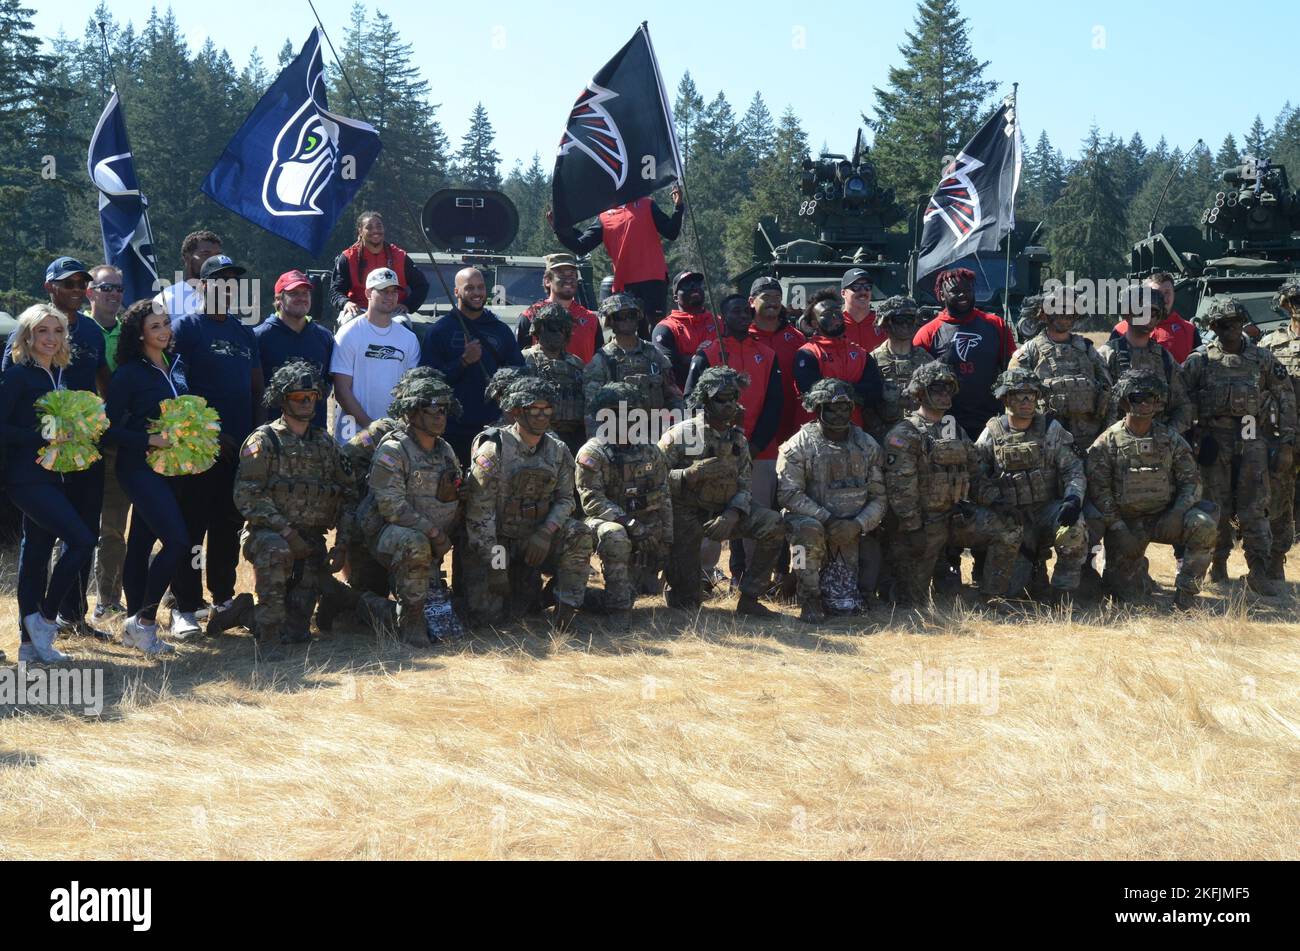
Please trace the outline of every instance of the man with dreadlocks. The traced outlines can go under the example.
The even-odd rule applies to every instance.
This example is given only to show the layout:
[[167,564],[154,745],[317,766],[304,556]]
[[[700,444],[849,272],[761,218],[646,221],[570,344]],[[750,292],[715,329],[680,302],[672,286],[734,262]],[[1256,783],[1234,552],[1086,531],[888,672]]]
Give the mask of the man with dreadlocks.
[[741,422],[744,414],[738,396],[749,380],[729,367],[712,367],[701,373],[687,405],[696,414],[671,428],[658,443],[667,460],[673,504],[673,549],[666,574],[670,587],[667,600],[670,607],[694,608],[701,603],[701,543],[705,537],[717,542],[730,539],[752,539],[757,543],[752,561],[741,582],[737,613],[765,617],[775,614],[757,599],[766,589],[783,537],[782,523],[776,511],[753,506],[751,495],[752,460]]
[[959,385],[959,396],[952,404],[951,412],[971,439],[977,438],[988,419],[1000,413],[1000,405],[991,393],[996,377],[1006,369],[1015,347],[1010,330],[1002,318],[975,308],[975,274],[969,269],[961,268],[940,272],[934,283],[935,296],[945,309],[917,331],[913,342],[950,367]]
[[[397,598],[397,632],[411,646],[427,646],[430,640],[424,610],[432,582],[439,576],[442,560],[452,547],[452,540],[460,515],[460,465],[449,443],[443,437],[449,418],[461,412],[450,386],[440,379],[418,378],[395,387],[388,414],[404,423],[376,446],[368,480],[372,503],[360,528],[370,543],[372,556],[389,571],[391,587]],[[369,591],[363,597],[372,617],[385,615],[375,604],[375,595]]]
[[555,626],[561,630],[570,624],[583,602],[594,547],[588,526],[572,517],[575,508],[574,459],[566,444],[548,432],[558,396],[552,386],[539,378],[524,377],[511,384],[499,402],[511,424],[486,430],[474,446],[466,483],[466,564],[471,621],[478,624],[499,623],[505,616],[508,599],[514,608],[532,599],[538,575],[547,574],[554,576]]
[[612,425],[601,425],[598,436],[585,443],[576,456],[576,485],[587,525],[595,534],[595,552],[600,556],[605,585],[603,607],[612,613],[630,610],[643,577],[632,578],[633,573],[654,577],[665,567],[673,539],[672,502],[669,489],[667,463],[661,450],[652,443],[631,439],[634,414],[645,414],[647,407],[643,393],[628,383],[611,383],[599,388],[589,409],[600,418],[607,410],[616,415]]
[[[318,370],[307,361],[293,361],[278,368],[266,387],[264,401],[268,408],[279,406],[281,417],[252,431],[242,445],[233,493],[234,503],[247,522],[242,539],[244,556],[253,566],[257,596],[256,631],[260,648],[271,650],[272,637],[291,644],[310,641],[309,623],[325,578],[341,567],[357,492],[350,464],[328,433],[312,425],[317,403],[326,391]],[[333,547],[326,551],[325,533],[336,525],[340,528]]]
[[[803,398],[804,407],[815,417],[780,447],[777,463],[778,501],[785,511],[785,524],[794,559],[801,620],[812,624],[826,619],[825,606],[840,614],[856,613],[868,606],[874,595],[880,562],[880,545],[875,532],[886,510],[882,449],[875,440],[850,421],[857,396],[851,385],[839,379],[819,380]],[[842,591],[829,592],[822,571],[829,564],[841,564],[848,583]]]
[[555,388],[559,397],[551,423],[551,433],[561,439],[575,455],[585,440],[584,387],[584,362],[568,350],[574,323],[571,313],[560,303],[546,303],[537,309],[532,318],[532,333],[538,344],[523,351],[524,364]]

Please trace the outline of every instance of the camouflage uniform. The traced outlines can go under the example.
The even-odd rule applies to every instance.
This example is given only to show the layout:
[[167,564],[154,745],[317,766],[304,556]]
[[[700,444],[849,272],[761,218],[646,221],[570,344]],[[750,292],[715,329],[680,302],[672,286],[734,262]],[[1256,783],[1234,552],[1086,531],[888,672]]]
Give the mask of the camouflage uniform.
[[[1021,529],[1015,518],[966,501],[974,494],[980,501],[991,501],[997,491],[982,478],[974,445],[951,414],[932,424],[918,411],[909,414],[887,433],[885,445],[885,481],[890,510],[897,523],[890,544],[901,600],[915,604],[925,603],[937,558],[947,545],[962,548],[987,548],[979,588],[985,596],[1003,596],[1007,591],[1015,558],[1021,541]],[[935,361],[915,371],[908,389],[919,401],[928,385],[944,381],[955,389],[957,381],[948,365]]]
[[[1037,412],[1027,430],[1014,429],[1009,412],[991,419],[974,444],[985,476],[999,488],[998,505],[1018,516],[1023,534],[1015,579],[1009,593],[1017,594],[1054,548],[1056,556],[1051,584],[1057,590],[1074,591],[1080,583],[1082,566],[1088,552],[1088,531],[1081,518],[1068,527],[1061,524],[1061,515],[1068,498],[1076,500],[1075,514],[1081,516],[1087,486],[1084,464],[1075,451],[1071,434],[1058,422]],[[1017,367],[1002,373],[994,390],[996,396],[1031,388],[1042,394],[1042,385],[1035,375]]]
[[1058,344],[1043,330],[1014,353],[1007,368],[1023,368],[1035,374],[1041,382],[1045,391],[1045,409],[1072,435],[1074,449],[1081,457],[1098,434],[1105,428],[1112,380],[1105,363],[1089,339],[1073,333],[1068,341]]
[[[539,344],[523,351],[524,363],[541,379],[545,380],[557,391],[558,397],[551,423],[552,432],[564,441],[572,452],[576,452],[583,442],[585,425],[584,399],[584,365],[581,359],[565,350],[556,359],[548,356]],[[573,317],[560,305],[551,304],[543,307],[534,320],[532,333],[537,334],[544,328],[564,329],[572,333]]]
[[[576,485],[587,525],[595,535],[595,553],[600,557],[605,584],[605,608],[614,611],[628,610],[634,603],[633,560],[647,573],[657,574],[666,564],[673,540],[673,511],[666,460],[657,445],[644,443],[623,445],[595,437],[584,444],[576,456]],[[610,384],[600,389],[593,402],[593,409],[625,402],[629,408],[644,408],[639,391],[627,384]]]
[[[1157,420],[1181,434],[1191,430],[1195,417],[1195,410],[1186,392],[1182,369],[1170,353],[1158,343],[1150,342],[1144,348],[1134,348],[1125,337],[1119,337],[1099,347],[1096,352],[1112,380],[1117,381],[1126,371],[1146,371],[1160,375],[1166,382],[1168,397],[1163,410]],[[1105,425],[1112,425],[1124,417],[1113,397],[1109,402]],[[1090,443],[1080,447],[1086,450]]]
[[[908,353],[901,356],[893,352],[887,339],[871,353],[880,370],[884,383],[883,397],[878,409],[864,408],[864,428],[878,443],[883,440],[886,432],[907,414],[918,409],[915,399],[907,392],[910,379],[915,370],[934,359],[923,347],[912,346]],[[890,297],[877,308],[877,326],[881,326],[895,312],[904,311],[919,312],[912,298]]]
[[[332,573],[327,564],[326,532],[338,525],[337,545],[345,545],[356,502],[356,484],[350,465],[329,433],[311,425],[301,437],[291,431],[283,417],[255,429],[242,444],[233,495],[235,505],[248,522],[242,533],[243,555],[253,566],[257,599],[256,622],[259,639],[269,639],[273,634],[306,636],[319,594]],[[292,362],[278,369],[266,389],[268,405],[278,405],[285,392],[313,390],[325,392],[315,369],[303,362]]]
[[[1269,512],[1272,541],[1270,561],[1270,577],[1274,580],[1282,580],[1287,553],[1292,546],[1295,538],[1294,500],[1296,484],[1297,464],[1294,441],[1289,444],[1292,465],[1281,463],[1270,465],[1270,483]],[[1288,372],[1298,407],[1300,407],[1300,336],[1292,328],[1294,324],[1284,324],[1259,341]],[[1284,447],[1289,446],[1279,426],[1280,416],[1275,402],[1268,413],[1270,457],[1274,458],[1280,453],[1285,457]],[[1300,282],[1290,281],[1280,289],[1275,305],[1280,309],[1283,299],[1300,298]]]
[[[788,541],[802,552],[801,567],[795,568],[798,596],[802,603],[821,597],[821,572],[828,560],[828,547],[834,548],[830,557],[841,556],[853,570],[865,601],[874,594],[880,563],[880,544],[875,532],[886,512],[883,454],[877,441],[850,422],[847,439],[838,442],[826,436],[819,418],[804,424],[799,431],[780,447],[777,463],[777,500],[783,509]],[[803,400],[806,409],[815,414],[823,402],[839,397],[854,403],[853,389],[841,380],[823,379],[813,386]],[[857,530],[844,532],[853,539],[837,544],[829,536],[840,531],[835,523],[853,521]]]
[[[603,348],[599,349],[584,369],[583,384],[585,399],[588,405],[602,385],[613,382],[628,383],[641,391],[648,409],[655,411],[668,409],[684,415],[684,398],[673,374],[671,360],[648,341],[639,340],[634,348],[625,351],[612,338]],[[623,307],[640,309],[637,300],[625,294],[615,294],[606,299],[600,307],[607,328],[613,314]],[[587,416],[587,434],[595,435],[597,422],[592,414]]]
[[[730,425],[719,432],[701,414],[674,425],[658,442],[667,460],[673,505],[674,541],[666,576],[670,586],[670,605],[689,606],[701,602],[701,545],[706,536],[705,523],[733,509],[740,517],[726,538],[755,540],[755,552],[739,587],[743,598],[756,599],[765,591],[784,536],[782,521],[774,510],[753,506],[751,495],[752,458],[742,426]],[[724,384],[743,389],[736,381],[742,377],[729,368],[712,367],[702,373],[691,396],[691,409],[699,407]],[[715,459],[720,460],[703,472],[689,472],[691,465]]]
[[[587,526],[571,516],[575,507],[574,458],[565,443],[546,432],[534,448],[524,443],[517,425],[487,429],[475,442],[466,482],[466,569],[471,616],[475,623],[498,623],[505,615],[507,598],[516,603],[531,594],[534,574],[549,574],[554,576],[554,594],[558,604],[576,610],[583,602],[593,548],[591,533]],[[541,381],[525,378],[510,386],[503,398],[503,409],[526,406],[539,401],[554,404],[558,399],[553,388]],[[545,560],[536,568],[527,567],[523,559],[525,544],[541,530],[551,535]]]
[[[355,522],[358,526],[373,516],[374,500],[369,493],[368,478],[375,450],[388,436],[399,431],[401,423],[389,417],[382,417],[361,430],[342,446],[343,453],[350,463],[357,485],[357,494],[360,499],[355,515]],[[388,592],[387,571],[371,554],[369,541],[364,531],[348,532],[347,554],[349,570],[349,585],[355,593],[369,592],[385,598]]]
[[[1195,596],[1209,564],[1217,532],[1217,506],[1201,499],[1201,477],[1189,446],[1178,432],[1154,419],[1149,433],[1140,437],[1133,434],[1123,419],[1109,427],[1089,449],[1087,463],[1088,497],[1099,511],[1106,530],[1106,563],[1104,580],[1111,589],[1129,597],[1139,593],[1145,574],[1144,553],[1150,542],[1184,546],[1175,583],[1178,591]],[[1130,393],[1142,389],[1158,393],[1162,399],[1167,391],[1162,373],[1128,371],[1114,390],[1117,405]]]
[[[1183,368],[1187,390],[1196,407],[1202,481],[1206,497],[1219,505],[1219,532],[1215,555],[1216,567],[1233,547],[1232,515],[1237,515],[1249,570],[1255,578],[1266,578],[1272,549],[1272,538],[1267,512],[1269,485],[1266,407],[1271,397],[1277,412],[1277,432],[1294,441],[1296,429],[1296,395],[1285,367],[1267,350],[1244,338],[1241,353],[1227,354],[1216,340],[1190,356]],[[1224,318],[1250,319],[1240,304],[1230,298],[1216,301],[1201,318],[1211,326]]]

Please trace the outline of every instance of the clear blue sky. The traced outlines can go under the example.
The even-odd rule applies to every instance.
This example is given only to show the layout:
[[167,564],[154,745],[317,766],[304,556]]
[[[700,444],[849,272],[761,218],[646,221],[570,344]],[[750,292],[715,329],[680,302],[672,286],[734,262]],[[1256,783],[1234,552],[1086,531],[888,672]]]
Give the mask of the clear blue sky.
[[[706,100],[722,89],[739,116],[758,90],[775,116],[789,104],[800,115],[814,151],[824,143],[833,151],[850,151],[861,111],[872,109],[875,86],[884,84],[916,9],[908,2],[830,2],[797,4],[766,0],[741,5],[666,0],[602,3],[541,2],[429,3],[422,0],[390,0],[380,6],[414,48],[453,148],[458,145],[475,102],[483,101],[495,128],[504,171],[538,151],[548,168],[573,97],[646,18],[671,96],[683,72],[689,70]],[[1230,130],[1240,138],[1257,112],[1268,126],[1290,97],[1300,98],[1293,55],[1266,47],[1238,52],[1227,45],[1230,38],[1247,34],[1251,13],[1258,14],[1262,39],[1300,36],[1300,7],[1275,0],[1234,8],[1218,0],[1178,0],[1174,3],[1109,0],[1055,4],[1017,0],[960,0],[975,55],[990,64],[985,74],[1005,92],[1018,80],[1022,129],[1030,148],[1041,129],[1068,155],[1074,155],[1092,123],[1126,138],[1139,129],[1150,146],[1163,135],[1172,146],[1189,147],[1201,136],[1214,151]],[[286,37],[299,47],[314,23],[306,0],[225,0],[176,6],[176,18],[194,48],[210,37],[242,67],[255,46],[271,66]],[[78,38],[95,6],[94,0],[66,0],[58,4],[36,2],[35,29],[51,38],[61,29]],[[317,7],[335,44],[341,41],[351,0],[317,0]],[[114,16],[141,26],[150,14],[148,0],[114,0]],[[1233,90],[1250,90],[1241,101]]]

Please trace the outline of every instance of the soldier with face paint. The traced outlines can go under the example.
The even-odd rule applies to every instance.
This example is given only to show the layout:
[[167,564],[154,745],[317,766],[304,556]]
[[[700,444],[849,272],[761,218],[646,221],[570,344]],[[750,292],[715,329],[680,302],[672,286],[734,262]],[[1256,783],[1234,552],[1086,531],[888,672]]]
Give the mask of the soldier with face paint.
[[561,304],[549,303],[538,308],[533,319],[533,332],[538,344],[523,351],[525,365],[532,368],[535,374],[555,388],[559,397],[551,423],[551,433],[563,440],[574,454],[585,440],[584,381],[584,363],[567,350],[573,328],[573,317]]
[[[1269,414],[1269,458],[1270,492],[1269,508],[1272,538],[1268,578],[1275,581],[1284,580],[1284,564],[1295,537],[1294,502],[1297,474],[1294,434],[1288,439],[1280,424],[1281,414],[1274,408]],[[1274,308],[1288,317],[1290,322],[1274,330],[1261,341],[1260,346],[1272,352],[1278,363],[1286,369],[1298,404],[1300,404],[1300,279],[1292,278],[1282,285],[1275,298]]]
[[[644,318],[640,302],[630,294],[613,294],[601,304],[601,315],[614,338],[598,351],[584,369],[584,395],[589,404],[603,385],[613,382],[626,382],[641,391],[650,411],[657,412],[665,409],[684,414],[683,394],[674,377],[671,361],[656,347],[637,336],[637,327]],[[596,419],[588,413],[587,430],[589,436],[596,434]]]
[[690,409],[702,412],[671,428],[658,443],[668,462],[670,486],[673,500],[674,544],[666,575],[670,586],[668,606],[691,609],[701,604],[701,543],[705,537],[715,541],[750,538],[757,542],[752,560],[741,583],[737,613],[767,618],[774,613],[757,599],[765,592],[783,537],[782,523],[776,512],[753,506],[750,490],[752,466],[748,442],[739,424],[743,411],[738,398],[747,380],[730,368],[712,367],[702,373],[687,405]]
[[883,302],[876,310],[876,321],[887,333],[887,339],[871,353],[879,367],[884,381],[882,402],[878,409],[864,414],[867,431],[879,442],[883,440],[887,430],[901,420],[906,413],[917,410],[916,400],[907,393],[910,380],[915,370],[932,360],[928,352],[912,344],[917,325],[918,309],[916,302],[910,297],[894,296]]
[[702,344],[717,338],[719,332],[716,318],[705,306],[704,274],[687,270],[679,275],[674,283],[674,293],[677,307],[653,328],[651,339],[670,359],[676,381],[681,388],[685,386],[690,360]]
[[[1195,411],[1186,393],[1181,367],[1169,351],[1153,340],[1153,329],[1164,321],[1167,312],[1165,300],[1161,294],[1134,288],[1128,300],[1129,319],[1121,323],[1125,331],[1097,349],[1097,353],[1112,380],[1117,380],[1128,370],[1143,370],[1161,375],[1165,380],[1168,394],[1158,420],[1181,434],[1189,433],[1195,417]],[[1107,418],[1109,426],[1124,416],[1112,399]]]
[[[778,459],[778,499],[785,512],[786,531],[795,559],[801,621],[816,623],[825,619],[827,606],[839,613],[862,613],[874,597],[880,561],[880,547],[875,531],[886,511],[882,452],[875,440],[850,422],[856,394],[847,383],[829,378],[818,382],[804,399],[805,407],[816,417],[781,447]],[[849,596],[856,603],[852,606],[823,604],[822,569],[838,558],[857,582]]]
[[[814,326],[815,332],[809,341],[801,347],[795,358],[795,376],[797,389],[801,396],[806,395],[819,380],[825,378],[840,379],[850,384],[858,394],[860,404],[853,409],[853,423],[862,427],[864,410],[874,410],[879,407],[883,393],[883,381],[879,367],[867,351],[845,338],[845,320],[840,296],[829,288],[814,295],[805,315]],[[805,408],[799,415],[800,423],[809,421],[811,417]]]
[[1269,492],[1266,406],[1276,406],[1276,429],[1281,439],[1294,444],[1296,429],[1296,395],[1285,369],[1269,350],[1252,343],[1243,333],[1250,314],[1233,298],[1219,298],[1198,318],[1217,335],[1215,340],[1189,357],[1183,369],[1188,394],[1197,411],[1197,455],[1206,497],[1219,505],[1219,535],[1210,572],[1211,583],[1228,582],[1226,561],[1233,545],[1232,516],[1238,519],[1249,571],[1246,581],[1251,589],[1266,596],[1278,593],[1276,583],[1268,578],[1272,546],[1271,528],[1266,514]]
[[947,364],[936,360],[915,370],[908,391],[918,402],[918,409],[896,424],[885,437],[885,479],[891,513],[896,521],[895,533],[889,544],[897,581],[897,600],[918,607],[927,603],[934,567],[945,546],[987,550],[979,583],[980,593],[992,602],[1006,595],[1022,534],[1018,520],[983,507],[997,499],[997,488],[983,476],[973,443],[950,413],[959,388],[957,378]]

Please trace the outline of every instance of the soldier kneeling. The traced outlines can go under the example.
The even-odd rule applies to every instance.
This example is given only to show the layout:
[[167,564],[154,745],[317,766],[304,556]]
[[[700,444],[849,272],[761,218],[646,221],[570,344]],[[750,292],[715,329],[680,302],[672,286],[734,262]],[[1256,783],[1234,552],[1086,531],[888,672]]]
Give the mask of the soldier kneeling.
[[[586,442],[577,454],[576,484],[587,525],[595,534],[595,551],[600,556],[605,585],[603,607],[610,612],[625,612],[632,607],[641,575],[655,576],[665,567],[673,539],[672,502],[669,489],[667,463],[661,450],[653,443],[628,441],[631,410],[644,415],[650,406],[642,391],[625,382],[603,385],[595,394],[589,411],[600,421],[596,437]],[[610,420],[607,409],[619,414]]]
[[880,563],[880,545],[873,533],[886,511],[882,450],[877,442],[851,421],[857,397],[852,387],[842,380],[826,378],[817,382],[803,398],[803,406],[816,417],[780,447],[777,464],[778,502],[784,509],[803,622],[815,623],[825,619],[824,600],[831,601],[821,576],[827,561],[842,563],[848,583],[833,604],[826,604],[838,613],[857,613],[867,607],[874,591]]
[[1118,596],[1128,598],[1140,595],[1145,549],[1153,542],[1185,547],[1176,578],[1176,605],[1183,610],[1194,605],[1216,544],[1219,507],[1213,502],[1203,501],[1200,473],[1188,443],[1178,433],[1156,420],[1168,391],[1163,375],[1131,369],[1122,375],[1113,392],[1124,418],[1108,428],[1089,448],[1087,463],[1088,496],[1099,512],[1106,529],[1104,582]]
[[[260,647],[269,647],[272,637],[291,644],[310,641],[309,623],[324,581],[341,567],[356,498],[355,482],[349,465],[332,436],[312,424],[317,402],[324,394],[324,384],[313,364],[296,360],[279,368],[268,383],[264,398],[268,407],[279,407],[281,417],[254,430],[243,443],[233,492],[235,504],[248,523],[243,533],[243,555],[253,566],[257,598],[255,626]],[[339,525],[334,547],[326,551],[325,532]]]
[[538,378],[523,377],[509,387],[499,402],[512,424],[499,428],[489,428],[475,442],[467,481],[466,554],[471,620],[478,624],[499,623],[505,616],[506,602],[525,600],[531,595],[536,575],[547,574],[554,576],[555,626],[562,628],[570,623],[584,600],[593,546],[589,528],[572,516],[575,507],[574,458],[566,444],[548,431],[558,396],[554,388]]

